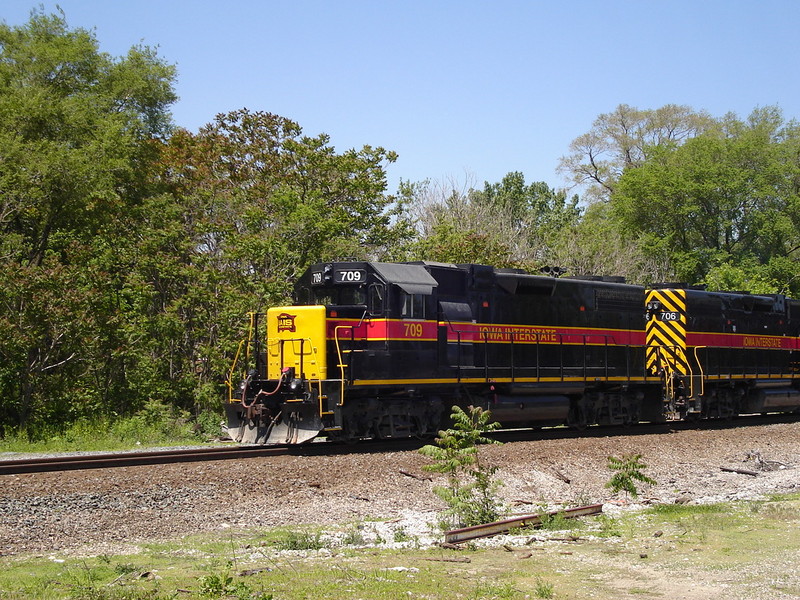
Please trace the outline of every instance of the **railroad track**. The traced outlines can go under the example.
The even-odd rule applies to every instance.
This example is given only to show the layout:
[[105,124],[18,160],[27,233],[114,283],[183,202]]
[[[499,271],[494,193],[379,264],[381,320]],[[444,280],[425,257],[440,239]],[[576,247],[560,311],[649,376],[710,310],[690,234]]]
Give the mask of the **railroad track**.
[[40,457],[0,461],[0,475],[62,471],[165,464],[173,463],[239,459],[268,456],[284,455],[290,453],[292,449],[285,447],[232,447],[199,448],[158,451],[153,451]]
[[[254,458],[273,456],[293,455],[300,456],[413,451],[433,440],[405,439],[391,440],[375,440],[354,444],[319,442],[296,446],[237,446],[154,451],[40,457],[20,459],[0,460],[0,476],[4,475],[137,466]],[[679,421],[664,423],[642,423],[628,427],[616,426],[596,426],[581,430],[561,428],[502,430],[493,432],[490,436],[505,443],[561,438],[584,438],[626,435],[646,435],[693,429],[721,429],[775,423],[795,422],[800,420],[800,415],[786,414],[782,415],[750,415],[731,420],[709,420],[697,423]]]
[[18,459],[0,460],[0,476],[5,475],[138,466],[255,458],[287,455],[300,456],[369,453],[377,453],[417,449],[426,442],[414,439],[400,439],[396,440],[369,441],[359,444],[349,444],[321,442],[289,446],[237,446],[115,453],[100,453],[84,455],[63,455]]

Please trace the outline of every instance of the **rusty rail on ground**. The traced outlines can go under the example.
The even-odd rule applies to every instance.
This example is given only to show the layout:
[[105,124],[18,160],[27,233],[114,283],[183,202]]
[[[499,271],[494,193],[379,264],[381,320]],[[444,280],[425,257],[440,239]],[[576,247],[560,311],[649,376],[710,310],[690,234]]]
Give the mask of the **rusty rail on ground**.
[[[453,544],[509,532],[515,529],[540,525],[544,517],[538,514],[530,514],[485,524],[458,529],[445,532],[445,542]],[[586,506],[545,513],[549,517],[562,516],[566,518],[572,518],[598,514],[602,513],[602,504],[594,504]]]

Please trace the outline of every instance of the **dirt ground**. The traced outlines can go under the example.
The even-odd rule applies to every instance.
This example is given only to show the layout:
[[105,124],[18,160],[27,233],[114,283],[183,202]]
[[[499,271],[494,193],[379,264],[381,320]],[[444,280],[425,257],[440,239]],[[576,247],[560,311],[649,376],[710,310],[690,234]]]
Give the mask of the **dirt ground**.
[[[233,527],[260,527],[310,523],[328,525],[365,520],[418,519],[428,525],[442,506],[431,490],[439,480],[422,470],[429,461],[414,450],[388,453],[256,458],[247,460],[38,474],[12,475],[0,477],[0,554],[55,552],[121,552],[147,540],[171,539],[194,533]],[[626,504],[623,498],[613,497],[605,485],[610,476],[606,457],[641,453],[646,474],[657,481],[656,486],[645,486],[640,497],[646,502],[663,503],[688,502],[698,503],[762,497],[771,493],[800,492],[800,422],[748,426],[744,419],[729,427],[640,433],[633,428],[630,435],[575,437],[521,441],[481,448],[485,461],[500,466],[501,495],[514,512],[527,512],[543,505],[558,507],[604,502],[610,511]],[[723,467],[755,471],[756,476],[723,471]]]

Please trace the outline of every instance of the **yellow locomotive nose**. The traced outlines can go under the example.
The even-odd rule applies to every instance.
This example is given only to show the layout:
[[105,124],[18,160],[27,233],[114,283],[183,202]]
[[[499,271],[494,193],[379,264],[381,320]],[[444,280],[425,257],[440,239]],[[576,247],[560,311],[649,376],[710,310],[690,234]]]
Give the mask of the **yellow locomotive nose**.
[[326,347],[326,310],[324,306],[291,306],[270,308],[267,314],[268,325],[267,336],[267,374],[269,380],[278,380],[287,368],[292,368],[300,379],[318,382],[327,378]]

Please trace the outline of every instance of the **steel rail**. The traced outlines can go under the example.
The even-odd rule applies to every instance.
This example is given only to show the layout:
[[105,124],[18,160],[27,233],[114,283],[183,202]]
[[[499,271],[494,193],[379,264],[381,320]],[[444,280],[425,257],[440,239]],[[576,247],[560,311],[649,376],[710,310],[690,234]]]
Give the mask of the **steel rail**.
[[[411,438],[400,438],[383,440],[364,440],[356,444],[324,442],[290,446],[239,446],[117,453],[101,453],[82,455],[63,455],[17,459],[0,459],[0,476],[4,475],[165,464],[240,459],[286,455],[298,455],[311,456],[412,451],[431,441]],[[505,442],[530,441],[549,439],[594,438],[612,436],[629,436],[655,434],[662,434],[691,429],[704,429],[713,430],[782,423],[792,423],[800,421],[800,415],[796,414],[742,415],[734,420],[713,419],[696,422],[672,421],[661,423],[641,423],[631,426],[593,426],[580,430],[564,428],[524,429],[501,430],[493,432],[488,436]]]
[[106,453],[83,455],[53,456],[6,460],[0,460],[0,475],[49,472],[165,464],[188,462],[196,462],[281,455],[289,454],[290,450],[285,447],[276,447],[223,447],[119,453]]
[[[445,542],[453,544],[509,532],[515,529],[540,525],[544,517],[538,514],[531,514],[485,524],[453,530],[445,532]],[[586,506],[546,513],[550,517],[562,516],[568,518],[598,514],[602,513],[602,504],[595,504]]]

